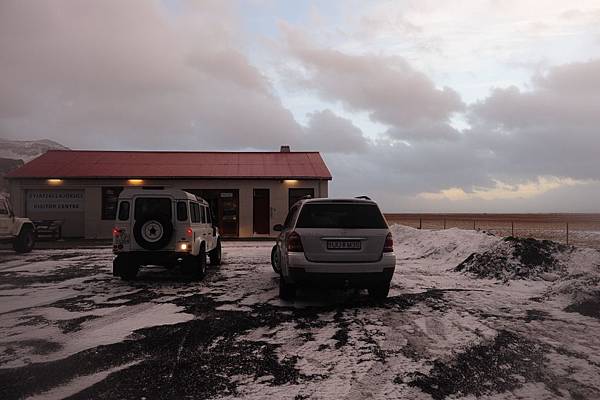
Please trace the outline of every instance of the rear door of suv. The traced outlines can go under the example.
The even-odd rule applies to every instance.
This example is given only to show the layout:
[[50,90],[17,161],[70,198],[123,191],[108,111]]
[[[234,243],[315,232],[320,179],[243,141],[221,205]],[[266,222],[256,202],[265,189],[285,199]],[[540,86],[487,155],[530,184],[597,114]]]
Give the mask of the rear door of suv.
[[303,205],[295,225],[295,230],[300,236],[306,258],[313,262],[337,262],[342,263],[365,262],[375,262],[381,259],[386,237],[389,231],[386,223],[377,205],[373,202],[345,200],[331,201],[308,202]]

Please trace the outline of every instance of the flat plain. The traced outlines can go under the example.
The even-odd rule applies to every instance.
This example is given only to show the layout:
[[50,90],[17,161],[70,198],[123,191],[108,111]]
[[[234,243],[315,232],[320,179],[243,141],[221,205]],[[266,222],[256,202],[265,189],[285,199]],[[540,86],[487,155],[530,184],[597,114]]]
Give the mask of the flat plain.
[[454,228],[481,230],[500,236],[531,237],[538,239],[545,239],[585,247],[600,248],[600,213],[506,213],[502,214],[476,213],[386,213],[385,217],[390,224],[400,224],[416,228],[435,230]]

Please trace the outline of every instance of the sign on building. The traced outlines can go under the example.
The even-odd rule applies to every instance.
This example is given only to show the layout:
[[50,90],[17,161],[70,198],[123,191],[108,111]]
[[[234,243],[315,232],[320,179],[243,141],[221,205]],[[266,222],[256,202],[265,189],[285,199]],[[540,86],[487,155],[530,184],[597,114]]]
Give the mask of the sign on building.
[[30,190],[27,194],[27,210],[28,214],[46,212],[84,212],[84,192],[80,190]]

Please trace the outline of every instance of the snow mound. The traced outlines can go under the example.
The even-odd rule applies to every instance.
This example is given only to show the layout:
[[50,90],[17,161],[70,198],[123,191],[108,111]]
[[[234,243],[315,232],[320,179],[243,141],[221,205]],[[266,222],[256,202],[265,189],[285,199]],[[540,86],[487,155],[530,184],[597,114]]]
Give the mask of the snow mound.
[[565,256],[572,252],[575,248],[547,240],[538,240],[530,238],[523,238],[507,237],[487,251],[472,254],[454,269],[458,272],[465,272],[473,274],[479,278],[491,278],[506,281],[514,279],[535,279],[542,278],[552,280],[558,279],[558,274],[566,272]]
[[484,252],[503,240],[491,234],[480,231],[465,230],[456,228],[435,231],[431,230],[422,230],[397,224],[390,227],[395,242],[394,247],[396,255],[399,259],[428,259],[443,264],[449,264],[448,267],[452,267],[473,253]]
[[566,273],[553,283],[546,294],[548,297],[555,296],[566,296],[572,304],[565,311],[574,311],[586,315],[600,317],[600,274],[600,251],[595,249],[583,248],[577,248],[562,261],[566,266]]

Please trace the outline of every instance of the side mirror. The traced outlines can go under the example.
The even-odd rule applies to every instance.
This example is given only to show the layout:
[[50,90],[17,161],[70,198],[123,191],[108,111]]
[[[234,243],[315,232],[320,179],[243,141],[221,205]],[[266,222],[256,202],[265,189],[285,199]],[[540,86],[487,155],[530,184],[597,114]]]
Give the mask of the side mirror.
[[277,224],[273,226],[273,230],[276,231],[280,232],[284,230],[284,226],[281,224]]

